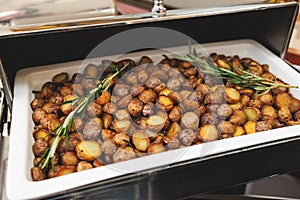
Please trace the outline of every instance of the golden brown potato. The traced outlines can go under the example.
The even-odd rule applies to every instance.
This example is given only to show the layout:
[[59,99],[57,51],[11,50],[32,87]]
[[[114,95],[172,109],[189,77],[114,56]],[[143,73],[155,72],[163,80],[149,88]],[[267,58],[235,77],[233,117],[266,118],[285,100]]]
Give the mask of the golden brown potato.
[[234,134],[232,135],[235,137],[245,135],[245,131],[243,127],[241,126],[236,126],[236,130]]
[[180,80],[176,77],[171,77],[170,79],[169,77],[167,84],[167,88],[168,88],[174,91],[178,91],[180,88],[182,84]]
[[128,105],[128,110],[131,116],[136,117],[140,116],[142,112],[143,108],[143,102],[138,99],[131,99]]
[[277,113],[274,107],[273,107],[269,105],[265,105],[267,106],[263,106],[261,110],[261,119],[263,120],[276,119],[277,117]]
[[209,89],[207,85],[203,83],[202,83],[200,84],[199,84],[195,90],[196,91],[200,91],[203,95],[207,95],[209,93]]
[[167,136],[171,139],[175,138],[180,133],[181,129],[180,125],[178,123],[174,122],[169,126],[169,127],[166,133],[166,137]]
[[129,160],[135,158],[136,158],[136,154],[133,149],[134,148],[128,147],[119,147],[115,153],[114,153],[113,157],[113,161],[115,162],[119,162]]
[[65,175],[70,174],[76,171],[76,167],[74,166],[61,166],[58,165],[54,166],[54,169],[51,168],[48,173],[48,178],[52,178],[61,176]]
[[93,166],[95,167],[99,167],[104,166],[104,163],[102,162],[98,159],[97,159],[93,161]]
[[121,133],[117,133],[113,138],[113,142],[114,140],[115,144],[121,147],[123,147],[127,146],[130,141],[130,136],[125,132],[119,132]]
[[207,142],[217,140],[219,136],[219,133],[216,127],[214,126],[216,125],[208,124],[204,124],[204,125],[200,127],[198,134],[199,139],[203,141],[203,142]]
[[50,82],[45,83],[42,87],[41,92],[40,91],[38,99],[39,98],[50,98],[52,95],[53,91],[53,87],[54,87],[52,83]]
[[137,73],[133,72],[132,72],[128,74],[126,74],[125,79],[126,83],[131,84],[129,85],[134,85],[138,83],[138,77]]
[[49,146],[48,143],[48,141],[41,139],[37,139],[39,140],[36,140],[32,148],[33,150],[34,155],[37,157],[41,157],[47,150]]
[[273,105],[274,101],[274,100],[273,96],[269,93],[265,94],[264,94],[260,96],[259,95],[259,99],[263,105]]
[[174,122],[179,122],[181,118],[182,111],[180,106],[174,106],[170,112],[169,115],[168,114],[170,120]]
[[290,107],[289,108],[292,113],[294,113],[299,110],[300,110],[300,100],[294,97],[291,97],[290,102],[291,100]]
[[113,116],[107,113],[105,113],[102,115],[103,127],[103,128],[108,129],[109,129],[111,125],[113,120]]
[[46,111],[45,111],[41,108],[39,108],[35,110],[32,114],[32,118],[34,122],[36,125],[40,124],[40,120],[46,117],[47,115]]
[[87,161],[92,161],[96,159],[101,156],[101,147],[99,143],[95,141],[91,141],[87,140],[88,141],[81,141],[77,143],[76,148],[76,153],[79,159]]
[[150,140],[147,134],[143,131],[136,131],[132,136],[132,141],[137,150],[142,151],[146,151],[150,145]]
[[225,119],[229,117],[233,112],[232,107],[231,109],[230,105],[226,104],[222,104],[218,106],[217,110],[217,114],[221,117],[225,118]]
[[223,100],[222,95],[221,93],[217,92],[211,92],[207,94],[204,98],[204,99],[203,103],[207,105],[208,104],[218,104],[222,103]]
[[47,114],[47,115],[43,117],[40,121],[41,126],[45,129],[48,129],[49,131],[53,131],[58,127],[59,127],[61,123],[58,118],[57,120],[57,115],[53,114]]
[[113,125],[114,130],[118,133],[120,132],[124,132],[128,131],[131,127],[131,123],[130,120],[126,120],[127,119],[123,120],[117,120],[113,121],[112,125]]
[[225,99],[227,103],[231,103],[232,104],[236,103],[240,101],[240,94],[236,89],[227,87],[225,89]]
[[244,127],[246,134],[251,134],[256,132],[256,126],[257,122],[253,121],[248,121],[244,124],[243,128]]
[[[60,140],[57,150],[62,153],[63,152],[71,151],[75,151],[76,146],[80,139],[78,135],[80,134],[77,133],[73,133],[69,135],[68,142],[67,142],[65,138],[61,139]],[[49,139],[49,145],[51,145],[51,143]],[[51,139],[52,139],[56,138],[54,137],[52,138]]]
[[199,116],[197,115],[193,112],[188,112],[184,114],[181,119],[181,123],[186,129],[190,129],[194,130],[198,129],[199,125]]
[[159,143],[152,143],[148,148],[147,152],[149,153],[147,154],[153,154],[160,153],[165,151],[165,148],[163,144]]
[[[104,112],[112,115],[116,112],[117,108],[115,104],[111,102],[109,102],[105,104],[102,109],[103,111]],[[127,103],[126,107],[128,105]]]
[[46,178],[46,176],[44,172],[38,167],[35,167],[31,168],[31,176],[33,181],[38,181],[45,180]]
[[258,121],[258,120],[260,117],[260,113],[259,109],[258,109],[254,107],[245,107],[243,110],[244,114],[246,115],[247,121]]
[[164,143],[168,146],[166,147],[170,150],[172,150],[180,148],[180,141],[176,138],[170,139],[169,137],[165,136],[163,137]]
[[34,111],[39,108],[42,108],[45,103],[45,100],[40,98],[34,98],[31,103],[31,107],[33,111]]
[[197,101],[189,99],[184,99],[182,103],[183,104],[182,108],[186,111],[194,111],[198,109],[200,105],[201,104]]
[[111,101],[111,96],[109,92],[107,91],[103,92],[95,101],[96,103],[102,106]]
[[[289,88],[283,87],[276,87],[278,88],[273,88],[271,91],[273,95],[275,95],[282,92],[288,92],[289,90]],[[278,79],[276,79],[275,81],[275,85],[276,84],[286,85],[287,84],[282,81]]]
[[230,116],[229,121],[234,124],[237,125],[241,126],[242,125],[245,123],[247,119],[246,116],[244,112],[240,110],[234,110],[232,115]]
[[[63,85],[65,86],[61,87],[60,92],[61,95],[63,96],[72,95],[73,94],[73,90],[70,85]],[[51,96],[52,94],[54,92],[51,92]]]
[[86,161],[80,161],[77,166],[76,169],[77,172],[85,170],[92,169],[93,167],[94,166],[90,163]]
[[233,134],[234,134],[236,130],[236,126],[229,121],[222,121],[218,124],[217,128],[221,134],[225,134],[233,136]]
[[217,59],[216,62],[217,66],[221,68],[224,68],[228,70],[231,70],[231,67],[225,60],[221,59]]
[[292,119],[292,115],[288,107],[280,107],[278,111],[278,120],[283,123],[291,120]]
[[151,130],[152,131],[157,132],[161,130],[164,126],[166,122],[166,116],[154,115],[153,115],[149,117],[146,121],[147,128]]
[[240,101],[240,103],[244,106],[248,106],[251,100],[249,96],[245,95],[242,95]]
[[166,84],[164,83],[162,83],[160,84],[153,89],[153,91],[157,94],[159,94],[162,90],[166,89]]
[[39,140],[39,139],[48,141],[50,137],[50,134],[48,130],[44,129],[37,128],[39,129],[35,129],[32,134],[34,135],[32,136],[36,139],[34,140]]
[[253,99],[248,103],[250,104],[247,106],[252,107],[259,109],[261,108],[262,104],[262,102],[258,99]]
[[285,107],[289,108],[291,105],[291,98],[290,94],[289,94],[286,92],[281,92],[277,94],[275,98],[275,105],[279,108]]
[[264,72],[266,73],[263,73],[261,77],[267,79],[274,81],[275,79],[275,78],[274,74],[268,72]]
[[252,97],[254,94],[255,93],[254,90],[250,89],[243,89],[239,91],[241,93],[239,94],[250,96],[248,97]]
[[160,95],[162,96],[159,96],[157,101],[161,108],[165,110],[167,112],[169,112],[173,107],[174,103],[171,98],[170,98],[166,96]]
[[77,166],[77,165],[79,161],[79,160],[76,154],[72,151],[70,151],[63,153],[61,156],[61,161],[63,165],[68,166]]
[[102,135],[102,137],[104,140],[108,140],[113,138],[114,137],[116,133],[115,132],[108,129],[102,129],[102,133],[101,131]]
[[146,89],[148,90],[144,90],[139,94],[138,99],[144,103],[153,102],[155,101],[157,97],[154,91],[150,89]]

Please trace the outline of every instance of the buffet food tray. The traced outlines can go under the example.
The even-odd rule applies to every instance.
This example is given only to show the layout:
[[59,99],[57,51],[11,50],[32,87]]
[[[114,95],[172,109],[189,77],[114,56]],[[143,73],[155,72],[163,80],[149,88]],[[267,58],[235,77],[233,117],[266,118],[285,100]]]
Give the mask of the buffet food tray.
[[[36,182],[31,180],[30,170],[34,156],[32,152],[32,147],[34,140],[31,133],[33,129],[34,125],[31,119],[31,112],[30,103],[33,98],[32,90],[37,90],[54,75],[61,72],[67,72],[72,74],[78,70],[83,63],[90,63],[99,64],[102,59],[115,59],[119,56],[107,56],[103,58],[95,58],[82,61],[77,61],[51,65],[23,69],[17,72],[14,87],[14,94],[9,154],[7,176],[7,195],[9,199],[29,199],[46,197],[53,194],[85,185],[110,179],[129,174],[146,172],[149,170],[166,167],[172,164],[205,157],[235,150],[242,151],[252,146],[295,137],[300,135],[300,125],[281,128],[233,138],[220,140],[152,155],[147,156],[84,171],[64,176]],[[250,57],[260,63],[269,65],[271,72],[291,85],[296,85],[300,86],[300,75],[280,58],[255,41],[251,40],[234,40],[221,42],[203,44],[202,46],[210,53],[214,52],[231,56],[236,55],[240,57]],[[139,59],[142,55],[147,55],[157,63],[163,58],[162,54],[171,55],[175,52],[180,52],[182,55],[188,53],[188,46],[182,46],[180,47],[168,48],[167,51],[156,50],[144,51],[127,54],[123,58]],[[291,89],[290,92],[295,98],[300,98],[300,89]]]

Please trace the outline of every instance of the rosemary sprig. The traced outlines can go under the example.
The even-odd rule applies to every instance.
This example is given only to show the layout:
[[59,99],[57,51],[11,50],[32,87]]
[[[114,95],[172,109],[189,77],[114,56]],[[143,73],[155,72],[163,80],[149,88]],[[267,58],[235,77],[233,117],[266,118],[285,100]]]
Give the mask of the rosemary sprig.
[[207,74],[220,77],[224,80],[229,84],[235,85],[245,89],[253,89],[257,95],[262,95],[267,93],[271,90],[275,88],[298,88],[298,86],[293,86],[285,84],[281,84],[271,80],[263,78],[244,70],[240,69],[236,69],[232,66],[235,70],[239,72],[239,74],[227,69],[221,68],[207,62],[198,56],[195,50],[191,54],[191,49],[189,54],[185,56],[173,55],[174,58],[191,63],[195,66],[200,68],[204,74]]
[[[55,138],[53,142],[50,146],[42,156],[37,166],[44,160],[44,162],[41,168],[43,169],[44,168],[48,166],[51,159],[52,158],[53,158],[59,143],[59,138],[61,137],[65,137],[66,141],[67,145],[68,144],[68,140],[69,132],[72,127],[74,123],[74,116],[77,114],[84,114],[85,111],[89,101],[93,97],[98,93],[102,93],[108,90],[114,78],[118,76],[129,66],[131,65],[127,64],[123,64],[125,65],[121,68],[115,68],[114,66],[115,72],[115,73],[110,76],[105,78],[101,81],[97,87],[89,91],[85,96],[77,98],[72,101],[64,102],[65,103],[72,103],[72,105],[76,107],[69,113],[64,122],[64,123],[57,127],[53,132],[55,132]],[[54,163],[52,160],[52,167]]]

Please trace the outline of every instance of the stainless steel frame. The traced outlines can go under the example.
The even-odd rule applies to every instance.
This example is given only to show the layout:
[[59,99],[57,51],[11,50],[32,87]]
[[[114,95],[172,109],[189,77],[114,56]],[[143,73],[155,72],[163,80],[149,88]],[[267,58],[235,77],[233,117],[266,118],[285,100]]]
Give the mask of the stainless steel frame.
[[[138,15],[122,16],[111,19],[96,20],[92,23],[68,24],[64,27],[49,29],[36,28],[31,30],[14,30],[15,32],[0,36],[0,55],[10,83],[12,86],[16,71],[23,68],[67,61],[82,59],[100,42],[119,32],[140,27],[162,27],[176,30],[188,35],[200,43],[238,39],[253,39],[261,43],[277,55],[284,59],[298,10],[298,2],[277,4],[261,4],[218,9],[203,9],[181,10],[169,12],[167,17],[154,19],[150,17],[150,13]],[[193,160],[147,171],[89,185],[49,197],[53,199],[90,199],[109,198],[138,199],[182,199],[226,187],[244,183],[264,177],[300,169],[300,137],[296,137],[261,145],[253,146],[200,159]],[[186,41],[179,41],[171,44],[166,41],[160,41],[156,46],[161,47],[184,45]],[[118,54],[120,49],[116,48],[109,48],[102,55]],[[7,156],[6,152],[2,150],[2,162],[0,167],[4,167]],[[1,139],[2,147],[7,148],[9,138]]]

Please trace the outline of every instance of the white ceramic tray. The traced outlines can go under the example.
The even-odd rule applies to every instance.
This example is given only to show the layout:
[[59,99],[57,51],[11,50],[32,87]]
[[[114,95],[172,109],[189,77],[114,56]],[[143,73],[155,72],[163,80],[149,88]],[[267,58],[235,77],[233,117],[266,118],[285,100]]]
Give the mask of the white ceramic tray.
[[[24,69],[19,71],[16,76],[15,82],[13,107],[9,155],[8,159],[7,182],[7,195],[9,199],[25,199],[40,198],[84,185],[113,178],[119,176],[130,173],[135,173],[154,168],[168,166],[169,164],[207,156],[235,150],[243,151],[250,146],[271,142],[297,136],[300,136],[300,126],[292,126],[264,132],[211,142],[148,156],[113,164],[47,180],[36,182],[31,181],[30,170],[34,156],[32,152],[32,146],[34,142],[32,135],[33,125],[31,118],[31,112],[30,103],[33,98],[32,90],[39,90],[42,84],[51,80],[52,76],[60,72],[65,71],[74,74],[83,61],[75,61],[66,63]],[[241,57],[250,57],[261,63],[265,63],[270,65],[270,71],[285,81],[293,85],[300,85],[300,74],[293,69],[281,59],[256,42],[251,40],[239,40],[213,43],[203,45],[209,53],[216,52],[220,54],[233,55],[238,55]],[[143,55],[149,55],[153,60],[160,61],[162,58],[162,53],[157,50],[142,52],[132,54],[127,58],[139,58]],[[174,52],[187,52],[187,46],[173,48]],[[300,89],[290,89],[293,96],[300,98]],[[100,62],[99,58],[93,61]]]

